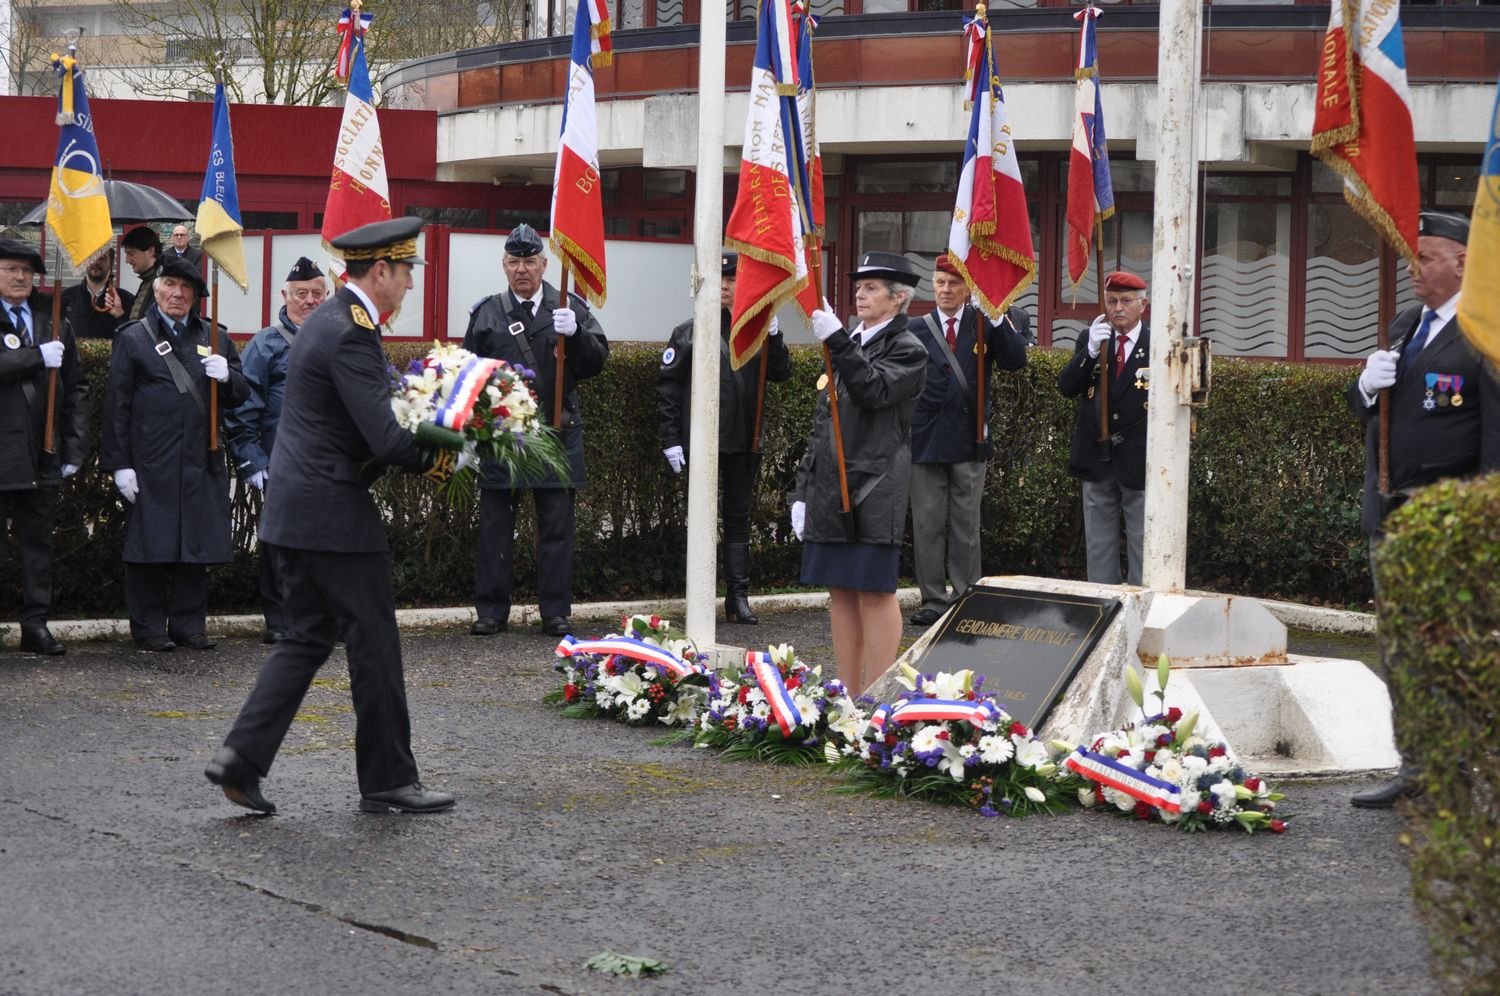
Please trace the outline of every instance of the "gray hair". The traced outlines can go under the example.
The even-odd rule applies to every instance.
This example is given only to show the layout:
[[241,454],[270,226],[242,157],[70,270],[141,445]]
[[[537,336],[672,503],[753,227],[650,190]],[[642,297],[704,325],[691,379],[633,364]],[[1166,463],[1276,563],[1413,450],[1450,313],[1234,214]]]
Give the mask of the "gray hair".
[[882,282],[893,296],[898,297],[898,313],[906,314],[915,294],[915,288],[895,280],[882,279]]

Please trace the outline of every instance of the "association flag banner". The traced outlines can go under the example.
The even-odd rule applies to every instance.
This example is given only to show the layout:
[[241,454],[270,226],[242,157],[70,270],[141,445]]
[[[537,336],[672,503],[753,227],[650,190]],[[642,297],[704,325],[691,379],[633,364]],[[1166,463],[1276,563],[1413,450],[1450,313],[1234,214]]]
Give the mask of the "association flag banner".
[[1463,333],[1473,346],[1493,363],[1500,364],[1500,87],[1497,87],[1496,104],[1490,120],[1485,153],[1481,166],[1467,247],[1467,254],[1458,307],[1458,317]]
[[1310,152],[1343,177],[1345,200],[1415,267],[1420,199],[1412,114],[1398,4],[1392,0],[1333,0],[1330,19],[1321,54]]
[[798,235],[802,243],[798,277],[803,286],[795,298],[799,309],[810,324],[810,313],[822,307],[823,288],[813,275],[821,274],[820,255],[825,233],[824,185],[821,156],[816,135],[816,95],[812,43],[819,18],[809,12],[804,3],[793,4],[793,27],[796,37],[796,120],[798,140],[787,145],[792,155],[788,168],[795,180],[799,209]]
[[1081,22],[1078,65],[1075,71],[1075,106],[1070,157],[1066,215],[1068,272],[1072,286],[1076,288],[1087,271],[1093,239],[1101,223],[1113,216],[1115,209],[1107,147],[1098,61],[1095,22],[1101,11],[1091,5],[1073,16]]
[[335,147],[333,166],[321,233],[326,248],[334,238],[362,225],[392,218],[385,159],[364,49],[364,30],[369,24],[368,15],[359,15],[362,26],[350,30],[346,36],[351,47],[347,97]]
[[52,54],[52,67],[62,77],[56,118],[60,131],[54,168],[52,172],[46,214],[47,228],[65,252],[74,271],[81,270],[113,244],[113,227],[100,168],[100,158],[82,70],[73,56]]
[[749,107],[744,135],[736,201],[726,228],[725,245],[739,252],[730,341],[731,368],[738,370],[752,359],[761,349],[776,311],[802,289],[808,279],[805,249],[799,245],[800,209],[789,169],[788,121],[797,120],[794,48],[779,32],[791,30],[788,0],[762,0],[758,21],[758,37],[748,96]]
[[221,82],[216,84],[211,145],[195,223],[201,238],[201,247],[242,290],[248,290],[248,280],[242,238],[243,227],[238,199],[229,108],[224,86]]
[[607,291],[603,205],[598,156],[598,133],[593,64],[608,65],[611,59],[608,10],[603,0],[581,0],[578,5],[552,195],[550,244],[554,254],[573,277],[576,288],[593,306],[604,305]]
[[948,242],[948,256],[965,281],[977,306],[996,322],[1035,278],[1036,265],[1025,193],[1003,93],[995,66],[990,26],[981,12],[965,23],[969,63],[965,70],[971,84],[971,117]]
[[335,61],[335,77],[342,83],[347,83],[351,76],[356,48],[362,46],[362,40],[372,20],[372,15],[365,13],[357,13],[346,8],[342,12],[337,23],[337,30],[341,38]]

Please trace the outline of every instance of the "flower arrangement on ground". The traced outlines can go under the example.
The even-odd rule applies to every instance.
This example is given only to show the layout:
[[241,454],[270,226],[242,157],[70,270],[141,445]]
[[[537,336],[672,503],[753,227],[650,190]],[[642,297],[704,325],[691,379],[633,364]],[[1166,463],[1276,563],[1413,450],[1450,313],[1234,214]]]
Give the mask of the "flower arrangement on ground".
[[792,645],[782,644],[761,652],[748,651],[744,668],[737,672],[716,673],[709,678],[709,700],[690,735],[696,747],[718,747],[727,759],[752,759],[800,765],[823,763],[826,747],[855,739],[867,718],[839,680],[822,680],[821,666],[811,666],[798,659]]
[[555,648],[559,659],[555,667],[563,679],[562,687],[548,696],[547,701],[563,704],[563,715],[571,717],[607,717],[633,725],[692,726],[708,699],[712,673],[706,665],[708,655],[700,653],[690,640],[672,638],[670,622],[655,615],[638,615],[622,619],[622,632],[583,642],[568,635]]
[[436,343],[423,358],[413,360],[404,372],[392,369],[392,409],[399,425],[415,434],[422,447],[454,454],[442,466],[455,472],[443,489],[450,495],[469,490],[478,472],[469,465],[474,457],[498,463],[520,479],[540,478],[549,472],[565,473],[565,453],[556,433],[540,419],[537,400],[530,383],[535,373],[500,360],[481,357],[450,343]]
[[1142,712],[1143,719],[1094,738],[1087,747],[1080,746],[1068,753],[1064,765],[1090,782],[1078,789],[1078,801],[1087,808],[1107,808],[1145,820],[1157,819],[1187,831],[1238,828],[1250,833],[1263,828],[1279,834],[1286,830],[1286,821],[1273,815],[1284,794],[1274,791],[1264,780],[1247,772],[1231,755],[1226,744],[1208,741],[1195,734],[1198,714],[1164,706],[1170,664],[1163,654],[1155,671],[1159,709],[1146,716],[1142,677],[1134,667],[1127,667],[1126,682],[1133,699]]
[[983,676],[968,670],[923,674],[903,664],[898,680],[911,694],[876,708],[858,736],[841,746],[837,763],[852,780],[852,789],[893,796],[911,796],[972,807],[985,816],[1057,811],[1070,801],[1080,782],[1056,763],[1050,751],[1027,726],[1014,720],[994,698],[982,693]]

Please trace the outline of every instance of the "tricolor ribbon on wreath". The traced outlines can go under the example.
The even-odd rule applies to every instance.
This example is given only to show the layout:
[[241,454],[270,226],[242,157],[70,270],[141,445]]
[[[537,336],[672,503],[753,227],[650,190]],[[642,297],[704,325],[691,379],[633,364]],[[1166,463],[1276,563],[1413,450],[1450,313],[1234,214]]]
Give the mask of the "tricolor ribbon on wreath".
[[580,641],[570,635],[563,638],[556,648],[556,654],[561,657],[570,657],[580,654],[591,654],[609,656],[618,656],[655,665],[679,679],[691,674],[708,674],[708,669],[697,663],[683,660],[661,647],[628,637],[611,637]]
[[769,653],[750,651],[746,653],[746,664],[768,702],[770,709],[784,736],[790,736],[793,730],[804,722],[800,711],[795,704],[780,672]]
[[435,413],[434,421],[437,425],[461,432],[472,416],[474,406],[493,373],[502,364],[494,359],[477,357],[464,364],[453,387],[448,396]]
[[1079,747],[1064,762],[1066,767],[1085,778],[1115,789],[1150,805],[1173,813],[1180,812],[1180,791],[1178,786],[1150,776],[1104,755]]
[[977,702],[960,700],[922,699],[914,701],[897,702],[894,706],[882,705],[871,717],[870,722],[877,729],[883,729],[887,722],[902,724],[926,721],[936,722],[957,721],[966,721],[978,728],[1000,720],[1000,712],[990,701]]

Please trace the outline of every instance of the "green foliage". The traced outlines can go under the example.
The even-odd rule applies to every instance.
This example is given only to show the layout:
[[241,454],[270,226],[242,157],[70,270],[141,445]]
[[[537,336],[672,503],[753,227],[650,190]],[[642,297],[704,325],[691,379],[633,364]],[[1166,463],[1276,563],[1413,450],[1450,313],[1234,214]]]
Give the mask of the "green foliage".
[[605,974],[618,975],[627,975],[633,977],[660,975],[669,969],[668,963],[642,956],[621,954],[607,950],[586,961],[582,967]]
[[[1362,467],[1360,430],[1341,397],[1350,373],[1344,368],[1220,360],[1213,394],[1193,443],[1189,533],[1189,585],[1224,591],[1339,604],[1363,603],[1369,596],[1367,561],[1357,526]],[[653,388],[660,357],[659,345],[615,343],[603,374],[582,384],[588,483],[577,505],[574,600],[650,598],[680,593],[685,560],[686,476],[673,476],[659,453]],[[988,473],[983,512],[983,562],[987,571],[1081,578],[1085,572],[1078,484],[1065,472],[1076,403],[1058,395],[1055,378],[1068,357],[1064,352],[1033,350],[1026,370],[996,376],[995,454]],[[388,519],[396,599],[403,605],[461,605],[470,599],[477,537],[477,508],[445,504],[426,479],[390,473],[375,488]],[[759,589],[797,585],[802,547],[791,536],[787,503],[811,422],[822,351],[794,347],[792,379],[768,387],[761,470],[753,499],[754,586]],[[123,511],[108,476],[98,473],[97,455],[63,490],[57,529],[54,601],[57,617],[119,616]],[[210,571],[210,604],[214,612],[255,611],[255,533],[259,495],[237,488],[232,504],[235,561]],[[515,550],[516,600],[534,599],[535,555],[532,505],[523,501]],[[89,342],[82,347],[92,391],[94,444],[108,365],[108,344]],[[9,544],[0,551],[0,597],[18,603],[18,578]],[[387,351],[397,368],[426,351],[425,343],[389,343]]]
[[1412,890],[1433,930],[1429,933],[1442,975],[1456,992],[1500,992],[1500,755],[1500,586],[1500,474],[1469,482],[1445,482],[1426,489],[1388,519],[1390,534],[1376,555],[1381,607],[1379,625],[1389,667],[1398,742],[1420,769],[1424,793],[1409,804]]

